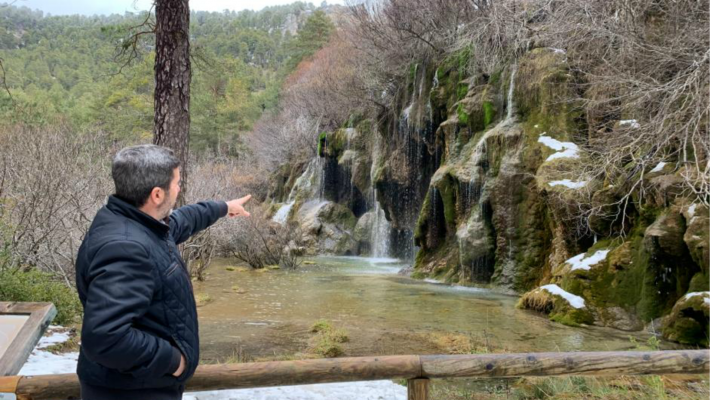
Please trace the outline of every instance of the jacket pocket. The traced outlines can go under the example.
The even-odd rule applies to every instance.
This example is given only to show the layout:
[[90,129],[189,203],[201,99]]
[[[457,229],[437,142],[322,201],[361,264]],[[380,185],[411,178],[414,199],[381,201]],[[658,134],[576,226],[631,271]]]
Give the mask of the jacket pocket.
[[168,269],[165,275],[167,277],[171,276],[180,266],[181,265],[177,262],[174,262]]
[[179,350],[182,355],[185,359],[185,367],[183,372],[177,377],[176,377],[171,374],[171,376],[175,377],[178,381],[182,383],[187,380],[187,376],[190,371],[190,359],[185,349],[181,344],[179,340],[177,339],[175,334],[171,334],[171,337],[174,344]]

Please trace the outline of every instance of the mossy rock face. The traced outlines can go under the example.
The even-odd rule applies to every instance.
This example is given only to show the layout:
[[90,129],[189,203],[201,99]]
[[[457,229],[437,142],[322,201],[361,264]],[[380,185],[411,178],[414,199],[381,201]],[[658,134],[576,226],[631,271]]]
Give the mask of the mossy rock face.
[[523,115],[539,114],[544,115],[565,115],[569,110],[570,105],[565,101],[576,97],[573,84],[574,80],[573,76],[569,73],[568,66],[565,61],[565,55],[556,53],[547,48],[539,48],[528,52],[519,59],[519,65],[515,77],[514,99],[517,111]]
[[348,208],[337,203],[325,201],[313,200],[302,204],[296,214],[296,218],[305,237],[305,245],[308,249],[307,254],[321,254],[354,255],[358,247],[352,233],[356,225],[356,218]]
[[418,279],[428,277],[442,281],[446,283],[460,283],[459,252],[457,244],[454,240],[450,239],[441,243],[439,247],[427,252],[421,248],[416,256],[413,277]]
[[668,210],[659,216],[652,225],[647,228],[645,232],[645,246],[647,251],[651,254],[656,256],[677,257],[684,256],[687,250],[683,237],[685,232],[685,222],[682,215],[674,210]]
[[595,251],[606,248],[609,252],[604,260],[586,269],[571,270],[568,266],[562,265],[554,271],[554,278],[561,283],[563,289],[583,296],[595,316],[595,324],[625,330],[635,330],[642,329],[644,322],[654,320],[668,313],[679,297],[687,291],[693,276],[700,272],[690,257],[684,242],[685,222],[678,206],[669,209],[648,212],[638,218],[627,239],[615,239],[601,240],[586,253],[588,257]]
[[668,340],[690,345],[709,346],[710,298],[710,291],[689,293],[678,300],[669,315],[664,318],[663,323],[663,337]]
[[461,127],[468,128],[473,132],[481,131],[485,129],[499,117],[499,111],[501,104],[501,96],[497,96],[497,88],[487,85],[481,85],[470,89],[467,93],[456,105],[455,110],[457,115],[457,119]]
[[290,191],[296,181],[303,173],[306,167],[306,163],[301,163],[291,164],[285,163],[272,173],[269,179],[269,187],[267,195],[267,199],[272,199],[278,202],[283,202],[287,201]]
[[555,294],[543,287],[539,287],[526,293],[522,296],[517,304],[517,308],[533,310],[548,315],[550,320],[570,326],[579,326],[583,324],[590,325],[594,323],[594,315],[586,306],[576,308],[567,300],[559,294]]
[[681,208],[687,227],[684,236],[684,241],[694,262],[700,267],[701,271],[693,279],[695,287],[689,290],[702,291],[709,290],[710,229],[709,208],[699,203],[693,203],[691,204],[684,204]]

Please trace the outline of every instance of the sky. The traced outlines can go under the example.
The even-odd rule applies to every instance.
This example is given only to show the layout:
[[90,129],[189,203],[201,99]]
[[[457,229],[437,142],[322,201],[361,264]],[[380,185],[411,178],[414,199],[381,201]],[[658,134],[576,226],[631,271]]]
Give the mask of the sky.
[[[84,15],[122,13],[127,11],[136,12],[140,10],[147,10],[153,0],[65,0],[61,1],[55,0],[15,0],[14,6],[25,6],[32,9],[38,9],[53,15],[84,14]],[[237,11],[246,9],[259,10],[265,7],[292,3],[298,0],[194,0],[189,2],[191,10],[202,11],[222,11],[226,9]],[[326,0],[330,4],[344,4],[344,0]],[[319,5],[323,0],[303,0]],[[9,0],[0,0],[1,4]]]

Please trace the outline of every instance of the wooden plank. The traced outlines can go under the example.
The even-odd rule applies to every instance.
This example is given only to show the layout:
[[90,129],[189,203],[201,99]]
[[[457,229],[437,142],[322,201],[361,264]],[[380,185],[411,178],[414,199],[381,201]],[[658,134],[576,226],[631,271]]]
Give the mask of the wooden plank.
[[415,377],[420,374],[420,361],[418,356],[385,356],[381,357],[367,357],[286,361],[236,364],[206,365],[200,367],[187,386],[191,391],[233,388],[244,388],[338,382],[363,381],[385,379],[406,379]]
[[[187,384],[186,391],[214,390],[337,382],[361,381],[385,379],[406,379],[416,377],[421,373],[419,356],[386,356],[382,357],[368,357],[327,359],[212,365],[200,365],[195,374]],[[19,383],[17,393],[27,396],[34,400],[79,398],[79,382],[76,374],[60,374],[56,375],[44,375],[22,378]],[[0,385],[5,378],[0,377]]]
[[[201,365],[187,385],[186,391],[213,390],[336,382],[361,381],[369,380],[462,377],[504,377],[585,375],[606,376],[635,375],[709,374],[710,360],[709,350],[677,350],[673,351],[550,353],[467,355],[457,356],[402,356],[368,357],[214,365]],[[36,400],[79,398],[79,382],[75,374],[23,377],[17,385],[17,394]],[[0,388],[5,384],[4,380],[14,377],[0,377]]]
[[596,352],[550,353],[470,355],[421,356],[423,364],[423,375],[432,378],[455,377],[502,377],[587,375],[591,376],[632,375],[648,375],[687,374],[708,373],[710,366],[710,354],[708,349],[675,351],[629,352]]
[[14,338],[6,351],[0,355],[0,376],[5,376],[14,375],[18,373],[26,361],[33,349],[56,314],[57,310],[52,303],[36,303],[0,302],[0,315],[29,315],[28,319]]
[[407,382],[407,400],[429,400],[429,379],[421,378],[416,379],[409,379]]

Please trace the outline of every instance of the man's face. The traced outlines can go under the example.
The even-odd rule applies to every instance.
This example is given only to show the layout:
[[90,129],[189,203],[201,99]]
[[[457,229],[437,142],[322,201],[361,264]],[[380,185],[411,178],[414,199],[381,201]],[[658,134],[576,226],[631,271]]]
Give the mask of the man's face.
[[180,192],[181,188],[180,168],[175,168],[173,172],[173,177],[170,184],[169,189],[167,193],[164,201],[159,207],[159,214],[162,220],[163,219],[169,216],[177,201],[178,196]]

